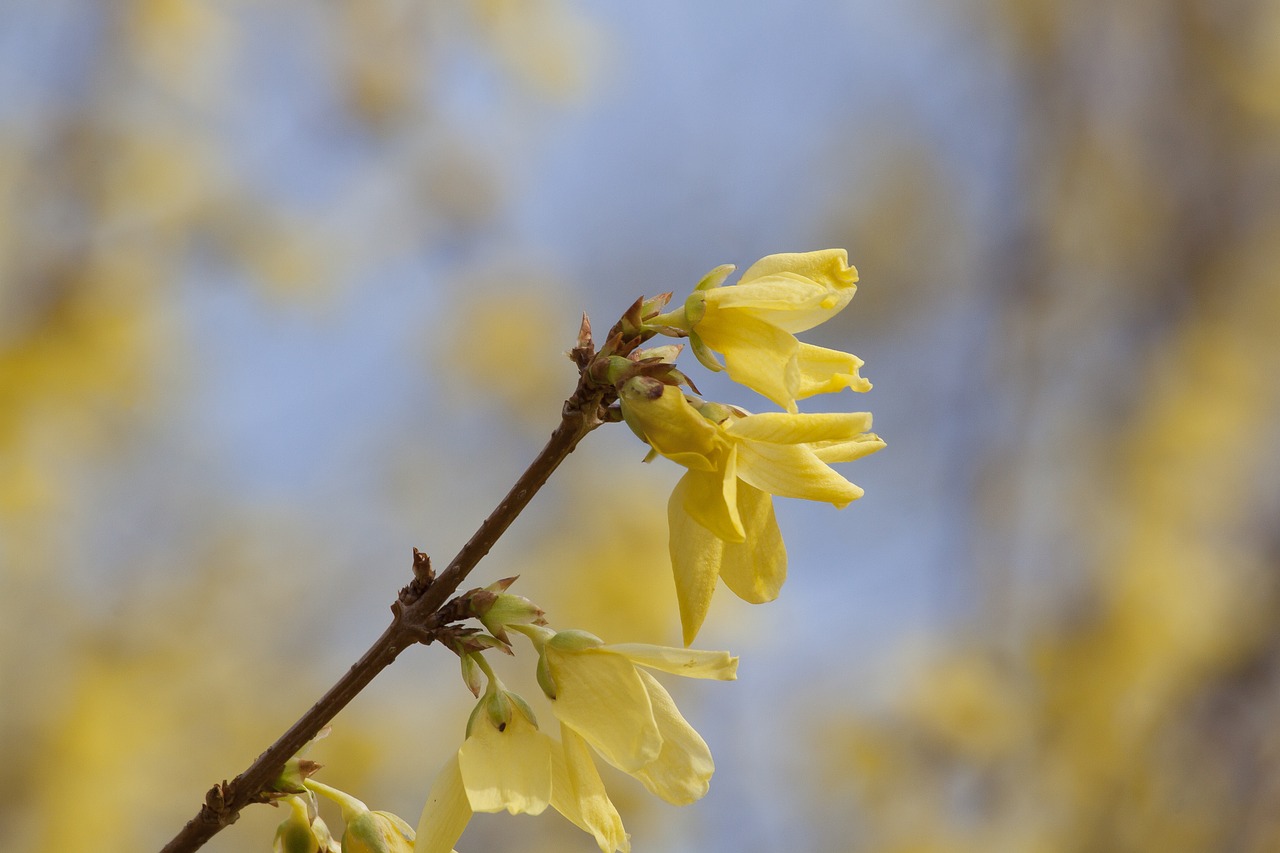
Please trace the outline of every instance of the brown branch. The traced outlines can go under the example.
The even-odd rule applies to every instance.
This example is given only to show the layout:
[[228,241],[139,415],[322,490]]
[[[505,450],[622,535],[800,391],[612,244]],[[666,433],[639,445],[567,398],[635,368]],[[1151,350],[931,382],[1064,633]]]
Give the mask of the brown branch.
[[407,647],[418,642],[431,643],[442,624],[439,612],[467,575],[486,554],[581,439],[602,423],[606,408],[616,399],[612,388],[592,381],[586,368],[592,356],[589,331],[584,319],[584,331],[577,348],[570,353],[580,369],[579,387],[563,406],[561,422],[537,457],[440,576],[432,580],[420,554],[415,551],[415,577],[392,606],[394,617],[390,626],[338,682],[237,778],[211,788],[201,809],[163,849],[160,853],[189,853],[196,850],[226,826],[236,821],[242,808],[254,802],[264,802],[287,761],[319,733],[322,728]]

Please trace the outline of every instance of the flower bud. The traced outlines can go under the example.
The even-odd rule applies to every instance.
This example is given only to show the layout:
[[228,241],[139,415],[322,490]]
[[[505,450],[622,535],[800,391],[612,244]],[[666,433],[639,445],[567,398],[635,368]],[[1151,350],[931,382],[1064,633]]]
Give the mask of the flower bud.
[[479,697],[483,686],[481,669],[473,654],[464,654],[460,656],[462,674],[464,681],[474,696]]
[[366,810],[348,820],[342,840],[342,853],[413,853],[415,832],[403,819],[389,812]]
[[315,807],[314,796],[308,792],[305,798],[300,796],[291,796],[284,799],[290,810],[290,815],[278,826],[273,844],[273,853],[328,853],[336,849],[331,835],[324,821],[319,817]]
[[503,593],[495,595],[490,599],[476,600],[473,609],[481,622],[492,635],[505,643],[509,643],[509,638],[506,633],[506,627],[515,624],[544,624],[544,611],[524,597]]

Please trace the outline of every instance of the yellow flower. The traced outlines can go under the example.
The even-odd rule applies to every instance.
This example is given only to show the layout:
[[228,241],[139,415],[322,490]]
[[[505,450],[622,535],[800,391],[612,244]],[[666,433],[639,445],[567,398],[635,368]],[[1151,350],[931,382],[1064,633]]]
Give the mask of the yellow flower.
[[342,850],[346,853],[411,853],[415,839],[415,832],[403,819],[389,812],[381,811],[365,811],[348,821],[342,839]]
[[592,834],[603,852],[629,851],[629,843],[618,813],[611,803],[589,755],[582,749],[569,749],[538,730],[530,709],[518,695],[491,686],[474,711],[463,746],[440,772],[429,795],[418,826],[415,853],[445,853],[458,840],[474,812],[498,812],[540,814],[550,804],[585,831]]
[[689,469],[674,489],[668,505],[670,549],[686,644],[691,643],[705,618],[719,576],[736,595],[755,604],[775,599],[787,575],[785,549],[773,510],[771,495],[829,502],[841,509],[864,492],[829,467],[829,463],[851,461],[881,449],[885,443],[870,432],[870,413],[789,414],[783,413],[746,414],[721,404],[695,403],[675,387],[639,377],[625,383],[620,394],[623,415],[631,427],[656,451]]
[[[692,803],[705,794],[715,767],[708,746],[682,716],[667,691],[641,666],[688,677],[728,680],[736,679],[737,658],[725,652],[698,651],[645,644],[605,644],[599,638],[582,631],[564,631],[543,637],[538,677],[562,726],[579,736],[609,763],[639,779],[652,793],[676,805]],[[530,637],[537,630],[521,627]]]
[[857,270],[848,265],[846,251],[834,249],[807,253],[776,254],[765,257],[749,267],[735,286],[720,286],[734,267],[726,265],[711,272],[686,302],[683,324],[690,336],[694,351],[709,368],[720,369],[705,348],[723,353],[729,376],[792,412],[797,412],[796,400],[849,388],[866,392],[872,385],[858,374],[863,362],[849,353],[801,343],[793,336],[830,319],[847,305],[856,290]]
[[410,853],[414,850],[415,832],[402,818],[389,812],[369,810],[365,804],[351,795],[312,779],[307,779],[304,783],[306,788],[337,803],[341,808],[345,827],[341,842],[341,849],[346,853]]
[[273,845],[273,853],[328,853],[334,848],[331,836],[324,822],[318,815],[314,801],[314,795],[307,793],[306,797],[294,795],[285,798],[285,804],[290,810],[289,816],[278,826]]

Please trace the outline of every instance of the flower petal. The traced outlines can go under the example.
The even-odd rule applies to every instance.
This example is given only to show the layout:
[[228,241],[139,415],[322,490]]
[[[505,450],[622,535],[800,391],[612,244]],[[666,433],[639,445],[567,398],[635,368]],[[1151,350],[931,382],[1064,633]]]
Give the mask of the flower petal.
[[567,651],[548,644],[545,648],[546,660],[557,689],[557,696],[552,702],[553,710],[560,721],[581,734],[604,759],[625,772],[631,772],[656,757],[661,747],[661,740],[646,691],[635,667],[623,658],[597,649]]
[[750,311],[754,316],[787,332],[794,333],[804,331],[830,319],[847,305],[856,291],[857,270],[847,265],[847,255],[844,250],[828,250],[820,252],[772,255],[760,260],[744,273],[738,285],[708,293],[708,308],[736,308]]
[[871,390],[873,384],[860,376],[859,371],[864,362],[852,354],[837,350],[800,343],[797,355],[797,362],[799,373],[799,383],[796,397],[802,399],[823,393],[836,393],[847,387],[859,393]]
[[721,471],[715,472],[688,471],[676,487],[683,490],[682,504],[685,511],[697,522],[725,541],[742,542],[745,534],[738,512],[736,462],[736,449],[732,447],[725,457],[725,466]]
[[733,438],[784,445],[804,444],[825,441],[845,441],[862,435],[872,424],[872,415],[866,412],[852,413],[826,413],[792,414],[771,412],[755,414],[742,418],[731,418],[723,424],[726,432]]
[[801,253],[780,253],[766,256],[750,266],[742,275],[740,281],[746,284],[756,279],[780,273],[791,273],[827,284],[834,288],[846,288],[858,282],[857,270],[848,264],[847,250],[842,249],[830,249]]
[[684,641],[687,646],[693,641],[706,617],[715,588],[720,566],[720,558],[725,546],[724,541],[693,519],[685,509],[686,482],[682,477],[668,502],[669,548],[676,588]]
[[517,710],[513,710],[509,722],[501,732],[484,716],[475,724],[472,736],[467,738],[458,752],[458,760],[470,806],[475,812],[497,812],[505,808],[511,814],[539,814],[549,805],[552,790],[551,765],[553,741],[539,730]]
[[461,836],[473,813],[469,803],[459,767],[458,757],[454,754],[437,776],[430,791],[416,830],[414,853],[450,853],[454,844]]
[[854,461],[884,448],[886,443],[873,433],[866,433],[845,441],[814,442],[809,447],[819,459],[828,464]]
[[656,758],[631,774],[643,783],[650,792],[675,805],[687,805],[700,799],[708,791],[710,779],[714,772],[714,764],[710,751],[705,742],[681,715],[670,695],[654,677],[647,672],[639,671],[648,692],[662,735],[662,750]]
[[625,657],[634,664],[685,677],[721,680],[735,680],[738,658],[725,651],[713,651],[677,648],[643,643],[606,644],[602,649]]
[[777,496],[798,498],[831,503],[840,508],[862,496],[863,490],[847,480],[824,463],[805,445],[788,445],[754,441],[740,442],[738,476],[752,486]]
[[553,776],[552,805],[563,815],[581,829],[593,835],[602,853],[630,852],[630,844],[619,814],[610,799],[593,761],[586,741],[572,729],[561,725],[562,747],[553,754]]
[[744,543],[725,543],[721,557],[720,574],[726,585],[740,598],[751,603],[762,603],[774,600],[778,595],[786,577],[787,563],[785,546],[776,521],[771,495],[742,482],[738,488],[739,508],[747,534]]
[[799,345],[792,335],[772,324],[740,310],[708,312],[696,329],[706,345],[724,355],[726,368],[732,380],[751,389],[791,411],[795,411],[795,392],[800,385],[796,355]]

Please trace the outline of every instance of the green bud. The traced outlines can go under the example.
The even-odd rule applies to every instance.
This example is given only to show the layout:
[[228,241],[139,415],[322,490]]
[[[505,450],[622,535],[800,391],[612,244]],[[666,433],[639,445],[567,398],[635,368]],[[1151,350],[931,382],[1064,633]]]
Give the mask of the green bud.
[[273,853],[320,853],[323,849],[312,828],[312,818],[307,804],[300,796],[289,796],[284,799],[291,812],[277,828],[273,845]]
[[402,819],[388,811],[366,811],[348,820],[342,840],[342,853],[412,853],[414,847],[415,831]]
[[272,785],[273,790],[281,793],[296,794],[303,794],[306,790],[304,780],[315,774],[322,766],[311,760],[296,756],[287,761],[281,773]]
[[509,640],[505,628],[514,624],[545,624],[544,611],[524,597],[504,593],[496,595],[487,605],[483,611],[477,614],[482,624],[497,638],[509,644]]
[[474,696],[479,697],[483,686],[481,670],[473,654],[464,654],[460,656],[462,676],[465,683]]
[[673,295],[673,292],[665,292],[643,301],[640,307],[641,318],[648,319],[660,313],[669,303]]

